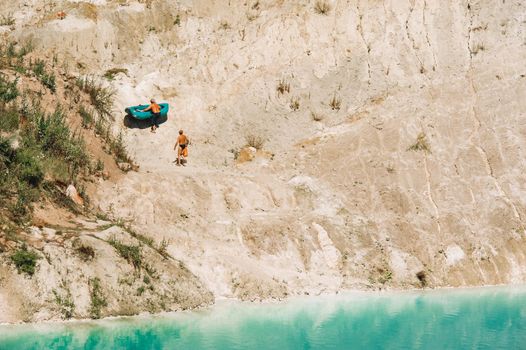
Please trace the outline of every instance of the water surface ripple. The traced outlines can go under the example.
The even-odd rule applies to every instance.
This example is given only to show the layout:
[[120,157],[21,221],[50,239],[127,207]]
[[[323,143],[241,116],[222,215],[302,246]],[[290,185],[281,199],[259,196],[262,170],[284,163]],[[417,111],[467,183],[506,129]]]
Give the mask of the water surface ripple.
[[420,293],[414,292],[394,293],[352,293],[330,297],[300,298],[281,303],[253,304],[234,302],[223,302],[209,309],[193,312],[86,322],[73,322],[32,325],[0,326],[0,349],[193,349],[419,349],[526,349],[526,286],[452,290]]

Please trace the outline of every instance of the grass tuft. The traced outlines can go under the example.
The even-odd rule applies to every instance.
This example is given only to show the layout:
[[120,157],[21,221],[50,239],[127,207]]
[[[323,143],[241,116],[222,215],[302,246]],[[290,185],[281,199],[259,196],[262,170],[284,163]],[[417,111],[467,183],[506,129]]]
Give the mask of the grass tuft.
[[291,98],[289,106],[291,109],[291,110],[295,111],[299,110],[300,106],[299,98],[295,97]]
[[290,91],[290,83],[283,79],[279,81],[277,86],[276,89],[279,95],[280,94],[289,93]]
[[245,137],[246,141],[246,145],[249,147],[252,147],[258,150],[262,149],[264,145],[265,142],[263,138],[259,136],[251,134]]
[[0,26],[12,26],[14,25],[16,21],[12,13],[9,14],[0,16]]
[[314,9],[317,14],[326,15],[330,12],[331,8],[329,2],[321,0],[317,0],[315,4]]
[[124,73],[126,76],[128,73],[128,69],[122,68],[114,68],[107,70],[103,76],[110,81],[114,79],[116,75],[120,73]]
[[411,151],[423,151],[427,153],[431,153],[430,146],[427,140],[425,133],[421,132],[417,137],[417,141],[406,150]]
[[112,88],[106,87],[99,81],[92,77],[81,77],[76,80],[77,86],[83,91],[87,93],[90,97],[91,103],[102,118],[112,118],[112,112],[114,100],[115,92]]
[[127,245],[119,241],[112,237],[108,242],[111,246],[112,245],[122,258],[124,258],[129,263],[137,270],[140,270],[142,263],[141,251],[140,246]]
[[339,111],[341,107],[341,100],[335,93],[330,101],[329,100],[329,105],[333,111],[334,110]]

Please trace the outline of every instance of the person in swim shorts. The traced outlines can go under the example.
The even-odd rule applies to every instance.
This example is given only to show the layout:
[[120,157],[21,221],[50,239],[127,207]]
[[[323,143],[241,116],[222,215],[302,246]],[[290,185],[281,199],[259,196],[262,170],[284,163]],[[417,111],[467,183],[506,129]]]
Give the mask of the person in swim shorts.
[[177,165],[183,164],[184,165],[185,164],[181,162],[181,156],[185,158],[188,156],[188,149],[189,141],[188,137],[184,134],[183,130],[179,130],[179,135],[176,142],[174,149],[175,151],[178,145],[179,146],[178,150],[177,161]]

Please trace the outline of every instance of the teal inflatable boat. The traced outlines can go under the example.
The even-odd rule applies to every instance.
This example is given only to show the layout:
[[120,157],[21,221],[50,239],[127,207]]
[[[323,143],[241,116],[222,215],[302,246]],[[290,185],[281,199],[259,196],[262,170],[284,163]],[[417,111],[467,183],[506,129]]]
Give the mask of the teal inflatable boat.
[[[136,119],[141,120],[151,119],[152,115],[151,111],[143,112],[141,111],[145,109],[150,105],[139,105],[137,106],[127,107],[125,110],[126,113]],[[160,109],[161,107],[160,113],[163,118],[167,117],[167,116],[169,109],[169,105],[166,103],[159,103]]]

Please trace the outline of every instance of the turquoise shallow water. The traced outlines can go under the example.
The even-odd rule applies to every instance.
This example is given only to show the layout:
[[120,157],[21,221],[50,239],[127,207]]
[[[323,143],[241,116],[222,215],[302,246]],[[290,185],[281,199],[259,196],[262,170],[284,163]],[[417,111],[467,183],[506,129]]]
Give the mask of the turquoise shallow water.
[[155,316],[127,318],[89,322],[74,322],[36,325],[0,326],[0,349],[234,349],[526,349],[526,286],[441,291],[418,293],[414,292],[392,293],[351,293],[334,297],[301,298],[282,303],[256,304],[233,302],[224,302],[206,310]]

